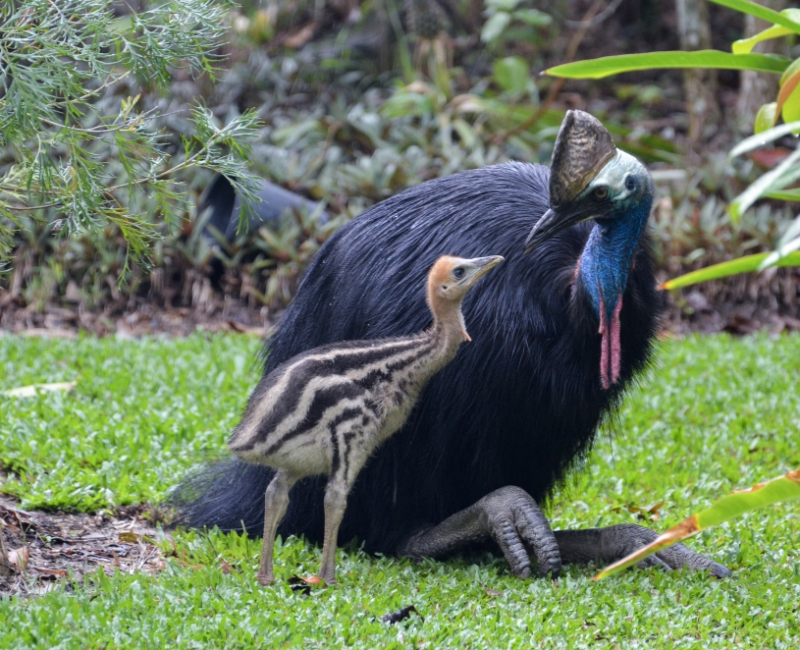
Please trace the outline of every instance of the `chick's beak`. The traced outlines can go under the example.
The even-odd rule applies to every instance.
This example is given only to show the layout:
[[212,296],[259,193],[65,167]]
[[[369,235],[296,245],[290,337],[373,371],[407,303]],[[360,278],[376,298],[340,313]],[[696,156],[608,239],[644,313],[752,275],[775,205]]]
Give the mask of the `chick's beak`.
[[470,265],[474,266],[477,270],[473,277],[473,282],[475,282],[489,271],[500,263],[504,261],[504,257],[500,256],[488,256],[486,257],[474,258],[470,260]]

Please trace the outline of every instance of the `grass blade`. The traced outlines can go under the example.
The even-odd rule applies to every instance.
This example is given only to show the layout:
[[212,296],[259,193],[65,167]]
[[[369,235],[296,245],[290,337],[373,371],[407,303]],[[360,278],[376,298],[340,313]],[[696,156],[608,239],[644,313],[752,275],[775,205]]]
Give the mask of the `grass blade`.
[[776,55],[758,54],[736,54],[715,50],[703,50],[691,52],[672,51],[612,56],[560,65],[546,70],[545,74],[556,77],[597,79],[625,72],[656,69],[692,68],[740,69],[782,74],[790,64],[790,60]]
[[673,544],[689,537],[707,528],[724,522],[739,516],[747,512],[783,501],[800,498],[800,468],[770,481],[758,484],[748,489],[734,492],[722,498],[706,509],[691,516],[658,537],[652,543],[616,562],[610,565],[593,577],[593,581],[598,581],[621,571],[657,552]]

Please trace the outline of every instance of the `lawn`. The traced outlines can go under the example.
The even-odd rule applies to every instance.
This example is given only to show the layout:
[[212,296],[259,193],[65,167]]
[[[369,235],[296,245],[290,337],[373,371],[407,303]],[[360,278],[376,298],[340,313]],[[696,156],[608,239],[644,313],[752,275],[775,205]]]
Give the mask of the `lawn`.
[[[293,537],[276,550],[277,586],[264,589],[254,583],[260,543],[234,534],[179,532],[174,535],[177,554],[157,576],[94,573],[83,582],[58,588],[42,598],[0,601],[0,647],[347,647],[512,648],[520,647],[729,648],[796,648],[800,646],[800,502],[751,514],[693,539],[690,546],[728,565],[734,576],[721,582],[701,573],[636,570],[592,584],[593,567],[568,567],[557,581],[514,579],[502,561],[489,555],[440,562],[368,557],[355,547],[339,553],[339,586],[304,594],[291,591],[286,578],[315,572],[321,550]],[[125,340],[85,338],[72,341],[0,337],[0,390],[36,383],[78,381],[75,390],[23,399],[0,397],[0,469],[7,473],[0,491],[21,500],[21,507],[95,511],[138,502],[157,502],[190,466],[223,451],[224,442],[258,376],[256,340],[242,336],[196,335],[180,340]],[[797,389],[800,336],[761,336],[740,339],[718,336],[662,342],[656,368],[629,395],[619,416],[605,429],[587,465],[554,498],[549,510],[555,528],[640,522],[661,530],[730,491],[799,467],[800,393]],[[424,618],[413,616],[393,626],[378,620],[382,614],[413,604]]]

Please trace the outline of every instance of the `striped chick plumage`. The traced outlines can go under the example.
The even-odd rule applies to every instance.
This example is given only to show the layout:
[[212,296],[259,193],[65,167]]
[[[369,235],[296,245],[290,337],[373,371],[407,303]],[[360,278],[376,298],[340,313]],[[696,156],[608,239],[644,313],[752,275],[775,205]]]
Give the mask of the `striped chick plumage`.
[[454,358],[462,340],[468,340],[460,308],[462,299],[479,278],[503,259],[497,256],[468,260],[446,256],[437,260],[428,275],[427,298],[433,317],[433,325],[423,332],[405,337],[336,343],[311,350],[294,357],[265,377],[253,392],[243,418],[229,439],[229,450],[241,460],[268,465],[278,470],[266,492],[264,538],[258,580],[263,585],[273,581],[272,552],[276,531],[289,503],[289,491],[296,481],[308,475],[324,474],[329,476],[325,497],[325,530],[320,577],[327,583],[335,583],[335,550],[339,525],[344,514],[347,496],[360,470],[377,447],[404,424],[427,381]]

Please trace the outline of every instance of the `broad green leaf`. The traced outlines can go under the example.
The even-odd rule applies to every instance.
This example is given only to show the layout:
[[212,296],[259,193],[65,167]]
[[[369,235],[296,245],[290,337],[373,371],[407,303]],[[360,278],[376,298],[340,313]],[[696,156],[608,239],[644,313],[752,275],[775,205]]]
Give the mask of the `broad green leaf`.
[[528,65],[522,58],[513,56],[501,59],[495,62],[493,68],[494,78],[503,90],[508,91],[517,92],[524,91],[530,82],[530,70]]
[[486,0],[486,6],[497,11],[512,12],[516,8],[520,1],[521,0]]
[[757,134],[763,133],[774,126],[777,120],[778,113],[777,102],[772,102],[764,105],[760,108],[756,116],[754,126],[754,133]]
[[545,71],[547,75],[569,78],[586,78],[597,79],[626,72],[656,69],[687,68],[712,68],[749,70],[776,73],[783,73],[790,64],[790,60],[776,55],[762,54],[736,54],[715,50],[704,50],[692,52],[675,51],[613,56],[555,66]]
[[[731,217],[734,221],[738,221],[743,213],[757,200],[764,194],[771,189],[779,189],[781,188],[772,186],[778,182],[800,158],[800,149],[796,149],[776,167],[772,170],[764,174],[755,181],[741,194],[732,201],[729,207],[729,212]],[[791,181],[785,181],[784,186],[789,182]]]
[[741,12],[755,16],[775,25],[780,25],[787,28],[796,33],[800,34],[800,20],[795,19],[796,14],[788,10],[779,13],[771,9],[747,0],[710,0],[717,4],[728,7]]
[[661,535],[650,544],[605,568],[592,579],[597,581],[615,574],[639,562],[649,556],[669,546],[694,535],[707,528],[730,520],[750,511],[784,501],[800,498],[800,468],[780,477],[745,490],[734,492],[716,502],[706,509],[693,515]]
[[[703,268],[683,275],[663,283],[659,288],[669,290],[681,288],[699,283],[747,272],[757,271],[764,260],[768,258],[771,253],[760,253],[742,257]],[[783,267],[800,266],[800,253],[793,252],[778,260],[775,266]]]
[[782,26],[773,26],[751,37],[733,42],[732,47],[732,53],[739,54],[750,53],[755,45],[763,41],[770,40],[779,37],[795,33],[793,30]]
[[538,27],[550,25],[552,21],[552,17],[548,14],[535,9],[522,9],[514,13],[514,18],[529,25]]
[[779,81],[779,86],[783,86],[791,76],[800,71],[800,57],[791,62],[789,66],[785,70],[782,74],[781,78]]
[[511,20],[511,14],[501,11],[499,11],[489,18],[484,25],[481,31],[481,40],[486,43],[491,43],[499,37],[509,24]]
[[794,86],[782,107],[781,114],[785,122],[791,122],[800,120],[800,86],[798,86],[798,82],[800,82],[800,73],[798,73]]
[[800,59],[796,59],[787,69],[782,76],[779,84],[780,88],[777,100],[777,109],[782,115],[785,122],[790,122],[800,119],[800,92],[798,92],[798,84],[800,81]]

